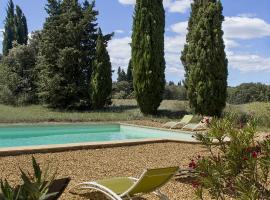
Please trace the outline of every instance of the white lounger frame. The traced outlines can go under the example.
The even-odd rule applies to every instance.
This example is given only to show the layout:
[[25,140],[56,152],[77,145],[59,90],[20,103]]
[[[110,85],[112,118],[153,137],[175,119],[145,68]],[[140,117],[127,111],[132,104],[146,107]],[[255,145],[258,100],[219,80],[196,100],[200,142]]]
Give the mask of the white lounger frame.
[[[130,179],[136,182],[125,192],[119,195],[118,195],[114,192],[108,188],[96,182],[83,182],[77,185],[68,191],[70,191],[75,188],[82,189],[93,189],[98,191],[104,194],[108,197],[113,200],[124,200],[129,199],[127,200],[132,200],[132,198],[134,198],[129,196],[129,192],[133,190],[140,182],[143,178],[145,174],[146,172],[147,174],[147,170],[146,169],[139,179],[132,177],[127,177]],[[153,192],[152,193],[156,195],[162,200],[169,200],[169,199],[166,195],[161,192],[160,192],[159,188],[163,186],[165,183],[162,185]],[[173,175],[175,175],[174,173]]]

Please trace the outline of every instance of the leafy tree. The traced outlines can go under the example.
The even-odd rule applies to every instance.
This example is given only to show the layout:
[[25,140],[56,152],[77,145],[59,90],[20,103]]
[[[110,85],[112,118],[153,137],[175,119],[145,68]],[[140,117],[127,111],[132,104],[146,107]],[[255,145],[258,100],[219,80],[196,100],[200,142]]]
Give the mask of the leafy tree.
[[253,102],[268,102],[270,99],[270,86],[260,83],[244,83],[240,85],[235,87],[229,87],[228,90],[228,103],[235,104],[243,104]]
[[132,58],[133,74],[134,88],[138,104],[143,114],[156,114],[158,108],[162,100],[165,84],[165,78],[164,39],[165,15],[162,0],[137,0],[135,11],[133,26],[132,43]]
[[133,71],[132,73],[133,69],[132,64],[132,60],[130,59],[127,70],[127,81],[133,83],[133,73],[132,75]]
[[113,84],[113,88],[112,95],[114,99],[128,99],[132,98],[133,100],[134,96],[133,93],[133,89],[131,83],[127,81],[122,81],[118,82],[114,82]]
[[36,74],[35,69],[36,55],[34,51],[30,46],[24,45],[15,44],[13,48],[9,51],[8,55],[3,58],[3,62],[0,66],[1,67],[0,72],[0,100],[2,103],[14,105],[20,105],[36,103],[37,102],[36,89]]
[[194,2],[193,9],[194,16],[191,17],[189,31],[187,38],[187,44],[184,50],[184,53],[182,57],[182,61],[186,71],[186,78],[185,83],[187,86],[187,91],[190,104],[195,110],[195,112],[202,115],[219,116],[221,115],[222,111],[226,104],[227,88],[227,78],[228,74],[227,63],[223,38],[222,23],[224,19],[222,12],[223,9],[220,0],[214,0],[198,1],[200,0]]
[[117,82],[126,81],[127,81],[127,76],[126,72],[122,69],[120,68],[122,67],[118,67],[118,72],[117,73],[118,75]]
[[107,50],[106,49],[106,44],[103,37],[101,30],[99,28],[99,35],[97,40],[96,53],[96,57],[94,61],[94,65],[91,82],[91,93],[92,107],[96,109],[100,109],[104,107],[107,104],[111,102],[112,84],[112,72],[111,74],[112,69],[109,55]]
[[[90,94],[90,79],[92,72],[92,65],[95,55],[97,32],[97,28],[96,17],[98,13],[94,8],[94,2],[90,3],[86,0],[82,6],[77,0],[65,0],[61,1],[53,0],[49,0],[46,7],[49,16],[46,20],[42,34],[42,38],[40,44],[40,55],[38,60],[39,80],[39,96],[41,100],[50,106],[56,108],[69,109],[86,107],[90,107],[91,103]],[[107,43],[112,36],[112,34],[104,35],[104,42]]]

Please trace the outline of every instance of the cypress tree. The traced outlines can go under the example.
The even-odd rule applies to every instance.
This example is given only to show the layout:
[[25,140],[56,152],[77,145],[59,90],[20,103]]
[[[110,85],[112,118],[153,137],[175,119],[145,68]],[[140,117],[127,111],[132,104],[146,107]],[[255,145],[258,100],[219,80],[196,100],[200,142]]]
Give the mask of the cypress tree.
[[127,81],[132,83],[133,82],[133,78],[132,71],[133,70],[132,65],[132,60],[130,59],[127,70]]
[[15,20],[14,25],[15,23],[15,34],[16,34],[15,38],[19,45],[20,44],[27,44],[28,38],[28,30],[26,18],[21,9],[19,6],[16,6],[16,11]]
[[145,114],[156,114],[158,108],[161,102],[165,86],[165,78],[164,39],[165,15],[162,0],[137,0],[133,25],[132,44],[132,58],[134,90],[135,90],[136,98],[141,111]]
[[7,55],[9,50],[13,47],[12,46],[13,41],[15,41],[19,44],[27,44],[28,38],[28,31],[27,22],[26,18],[21,9],[19,6],[16,6],[16,15],[14,12],[14,4],[12,0],[10,0],[8,4],[6,20],[5,18],[5,28],[3,44],[3,55]]
[[12,47],[12,43],[15,39],[14,21],[15,16],[14,11],[14,4],[12,0],[9,0],[7,10],[7,15],[5,21],[5,28],[3,44],[3,54],[4,56],[8,54],[8,52]]
[[228,72],[227,65],[228,63],[226,58],[225,49],[223,38],[222,23],[224,20],[222,13],[223,8],[221,2],[218,0],[206,0],[194,2],[199,6],[196,11],[195,17],[191,20],[189,32],[187,39],[187,43],[184,55],[181,58],[186,70],[186,78],[185,82],[187,86],[187,92],[190,104],[195,110],[196,114],[215,116],[220,116],[226,104],[227,90],[227,80]]
[[111,101],[112,83],[112,72],[111,74],[112,69],[109,55],[107,50],[106,49],[106,44],[100,29],[99,31],[99,35],[97,40],[96,53],[96,57],[94,61],[93,71],[92,75],[91,84],[91,93],[92,107],[95,109],[100,109],[104,107],[105,105]]

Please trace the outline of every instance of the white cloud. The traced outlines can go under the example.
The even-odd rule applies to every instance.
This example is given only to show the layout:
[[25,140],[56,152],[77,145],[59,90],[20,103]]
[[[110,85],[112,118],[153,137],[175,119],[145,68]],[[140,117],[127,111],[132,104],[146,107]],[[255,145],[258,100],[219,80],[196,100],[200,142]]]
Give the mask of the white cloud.
[[118,29],[113,32],[120,34],[123,34],[125,32],[122,30]]
[[119,3],[127,5],[134,5],[136,2],[136,0],[118,0],[119,2]]
[[238,14],[237,16],[242,17],[247,17],[250,18],[255,17],[258,15],[255,13],[240,13],[242,14]]
[[259,18],[244,17],[240,17],[238,16],[236,17],[225,17],[225,20],[223,24],[223,29],[225,34],[225,38],[234,39],[249,39],[260,38],[268,36],[270,36],[270,24],[263,20]]
[[187,33],[188,21],[185,21],[181,22],[171,25],[171,29],[173,32],[186,35]]
[[266,71],[270,71],[270,57],[263,57],[259,55],[253,54],[244,54],[238,53],[236,54],[232,52],[231,52],[226,55],[228,55],[229,65],[233,68],[238,70],[242,72],[255,72]]
[[113,69],[117,69],[120,65],[123,68],[127,68],[129,60],[131,56],[131,46],[130,48],[131,38],[129,37],[122,37],[124,38],[120,38],[112,39],[108,44],[108,51],[110,55],[111,61],[113,68]]
[[[169,12],[173,12],[186,13],[189,9],[191,5],[192,1],[193,0],[165,0],[163,1],[164,7],[166,10],[167,8]],[[118,0],[119,2],[120,3],[126,5],[134,5],[136,4],[136,0]]]
[[174,12],[185,13],[189,10],[191,6],[192,0],[164,0],[164,7],[168,9],[169,12]]

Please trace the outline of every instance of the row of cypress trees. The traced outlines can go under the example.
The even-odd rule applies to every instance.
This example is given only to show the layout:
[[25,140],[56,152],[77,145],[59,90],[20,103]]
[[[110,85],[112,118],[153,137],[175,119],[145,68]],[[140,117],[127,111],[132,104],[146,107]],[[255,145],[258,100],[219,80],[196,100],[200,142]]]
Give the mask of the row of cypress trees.
[[[192,10],[188,25],[188,32],[186,40],[186,44],[182,53],[181,60],[184,66],[186,72],[185,77],[185,84],[190,105],[197,114],[215,116],[220,116],[226,104],[227,90],[228,63],[225,52],[225,47],[223,39],[222,23],[224,19],[222,12],[223,9],[220,0],[195,0],[192,4]],[[134,87],[138,104],[142,112],[146,114],[156,114],[158,108],[162,99],[162,95],[164,91],[165,82],[164,37],[165,18],[162,0],[137,0],[133,25],[132,46],[132,60],[134,83]]]
[[[48,15],[42,31],[38,49],[36,68],[37,79],[35,81],[39,99],[51,107],[65,109],[87,107],[100,108],[109,103],[112,85],[111,74],[111,65],[109,55],[106,49],[107,43],[111,38],[113,34],[103,35],[96,22],[98,13],[94,8],[95,2],[90,3],[86,0],[81,4],[76,0],[49,0],[46,9]],[[227,62],[223,38],[222,23],[224,19],[220,0],[194,0],[189,24],[186,44],[181,57],[186,73],[185,83],[191,107],[199,114],[220,116],[226,102],[227,74]],[[162,0],[137,0],[134,15],[132,39],[132,56],[127,74],[133,83],[136,98],[141,111],[145,114],[156,114],[162,99],[165,86],[164,32],[165,26],[165,14]],[[6,36],[10,30],[16,30],[16,34],[20,32],[19,19],[25,18],[21,11],[17,10],[17,14],[13,17],[12,10],[13,4],[10,0],[6,24]],[[12,39],[21,41],[18,35]]]
[[7,55],[9,50],[11,49],[13,44],[11,44],[15,41],[19,44],[27,44],[28,38],[28,30],[26,18],[21,9],[18,5],[16,5],[16,9],[12,0],[9,0],[7,10],[7,15],[5,21],[3,47],[3,55]]

